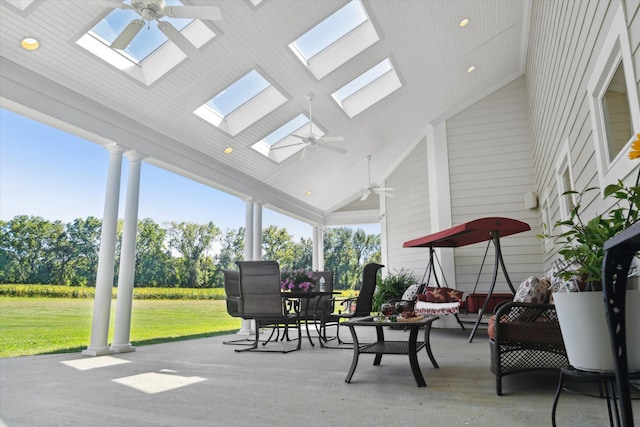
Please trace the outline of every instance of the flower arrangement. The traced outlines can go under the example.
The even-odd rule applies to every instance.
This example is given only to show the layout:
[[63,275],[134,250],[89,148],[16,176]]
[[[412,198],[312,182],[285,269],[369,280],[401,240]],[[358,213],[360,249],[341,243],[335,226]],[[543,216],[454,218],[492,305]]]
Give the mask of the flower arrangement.
[[312,272],[308,272],[302,269],[295,270],[282,270],[281,273],[281,283],[280,281],[281,290],[286,291],[301,291],[305,292],[313,290],[317,284],[317,280],[314,276]]
[[[578,278],[585,286],[585,290],[601,290],[602,263],[604,256],[604,243],[622,231],[640,220],[640,169],[635,185],[627,187],[620,180],[615,184],[608,185],[603,192],[604,199],[611,198],[616,200],[611,208],[589,220],[582,219],[584,211],[581,205],[582,199],[585,193],[597,189],[597,187],[588,188],[580,192],[568,191],[562,195],[576,195],[576,202],[568,219],[556,222],[555,227],[563,227],[564,231],[557,235],[544,234],[538,237],[551,238],[562,245],[559,254],[563,256],[566,263],[559,275],[564,279]],[[640,134],[637,134],[636,139],[632,144],[629,156],[631,160],[640,158]]]

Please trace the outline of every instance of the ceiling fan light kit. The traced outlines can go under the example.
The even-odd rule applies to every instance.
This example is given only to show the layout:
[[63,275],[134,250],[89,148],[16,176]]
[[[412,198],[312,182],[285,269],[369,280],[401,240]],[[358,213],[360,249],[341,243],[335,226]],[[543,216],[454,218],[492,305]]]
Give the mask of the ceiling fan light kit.
[[394,197],[390,192],[395,190],[393,188],[381,187],[377,184],[371,183],[371,166],[370,168],[371,160],[371,155],[367,155],[368,175],[368,186],[363,191],[360,201],[366,201],[371,194],[374,193],[382,195],[386,197]]
[[300,157],[301,161],[304,158],[306,150],[309,148],[314,148],[319,147],[333,151],[341,154],[345,154],[349,151],[343,147],[325,144],[328,142],[342,142],[346,140],[341,136],[322,136],[314,134],[313,129],[312,102],[314,97],[313,93],[310,93],[305,96],[308,102],[309,118],[309,132],[304,135],[300,135],[292,134],[291,136],[302,140],[301,142],[272,148],[270,149],[275,150],[303,145],[302,152]]
[[142,29],[147,22],[150,26],[151,21],[156,21],[159,30],[181,50],[188,56],[193,56],[198,54],[199,50],[178,30],[170,23],[166,21],[159,21],[164,17],[207,20],[218,20],[222,19],[221,13],[219,7],[207,6],[166,6],[165,0],[132,0],[131,5],[120,3],[115,3],[115,6],[125,9],[133,10],[142,19],[135,19],[129,23],[121,33],[116,38],[110,46],[112,49],[125,50]]

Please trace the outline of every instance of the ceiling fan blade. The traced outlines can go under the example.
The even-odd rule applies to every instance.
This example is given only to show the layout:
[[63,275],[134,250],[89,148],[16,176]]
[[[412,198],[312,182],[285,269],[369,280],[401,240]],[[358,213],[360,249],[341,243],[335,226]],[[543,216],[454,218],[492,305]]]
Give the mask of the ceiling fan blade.
[[321,144],[321,147],[341,154],[345,154],[349,151],[348,150],[342,147],[338,147],[329,145]]
[[372,192],[368,190],[366,191],[365,192],[360,199],[360,201],[364,201],[367,200],[367,199],[371,193]]
[[302,150],[300,158],[300,160],[303,160],[304,158],[308,147],[306,145]]
[[345,141],[344,137],[340,136],[325,136],[318,138],[320,141],[327,142],[341,142]]
[[375,191],[383,192],[388,191],[394,191],[394,188],[382,188],[378,187],[373,190]]
[[158,21],[158,28],[182,51],[189,56],[196,56],[200,54],[200,51],[185,37],[172,25],[168,22],[164,21]]
[[107,7],[118,8],[129,9],[132,7],[128,5],[123,3],[122,0],[88,0],[87,3],[101,5]]
[[127,48],[131,42],[139,32],[143,28],[145,24],[144,20],[140,19],[135,19],[129,23],[113,42],[110,46],[112,49],[116,49],[123,50]]
[[271,147],[270,150],[277,150],[282,149],[289,148],[301,145],[305,145],[307,143],[303,142],[299,142],[299,143],[290,144],[276,147]]
[[164,6],[164,13],[168,16],[174,18],[201,19],[199,20],[222,20],[222,15],[220,10],[218,7],[208,6]]

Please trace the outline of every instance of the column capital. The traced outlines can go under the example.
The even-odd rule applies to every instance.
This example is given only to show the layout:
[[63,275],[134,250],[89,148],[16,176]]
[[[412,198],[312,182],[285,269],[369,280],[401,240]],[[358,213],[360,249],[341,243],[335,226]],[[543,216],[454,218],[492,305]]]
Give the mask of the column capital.
[[125,153],[125,155],[129,160],[131,162],[140,162],[149,157],[145,155],[134,150],[130,150]]
[[125,148],[115,143],[113,143],[103,146],[112,154],[117,153],[121,154],[125,152],[126,150]]

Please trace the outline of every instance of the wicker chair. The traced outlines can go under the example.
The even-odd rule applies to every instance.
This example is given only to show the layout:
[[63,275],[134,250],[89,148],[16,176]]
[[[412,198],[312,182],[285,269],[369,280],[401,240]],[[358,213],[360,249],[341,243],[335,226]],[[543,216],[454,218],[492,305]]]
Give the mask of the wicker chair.
[[[298,314],[286,312],[280,293],[280,272],[278,263],[274,261],[236,261],[239,269],[240,308],[239,315],[245,319],[255,319],[255,338],[251,347],[243,349],[236,349],[237,352],[257,349],[259,340],[259,328],[264,327],[278,327],[283,326],[287,328],[292,325],[296,327],[298,334],[298,343],[296,349],[266,350],[264,351],[276,351],[284,353],[301,349],[301,337],[300,318]],[[263,344],[267,344],[269,340]]]
[[540,304],[516,302],[504,302],[496,307],[494,315],[490,321],[488,333],[490,337],[491,361],[491,371],[496,375],[496,393],[502,396],[502,376],[523,372],[542,370],[554,370],[559,372],[560,368],[568,366],[568,362],[555,308],[553,304]]

